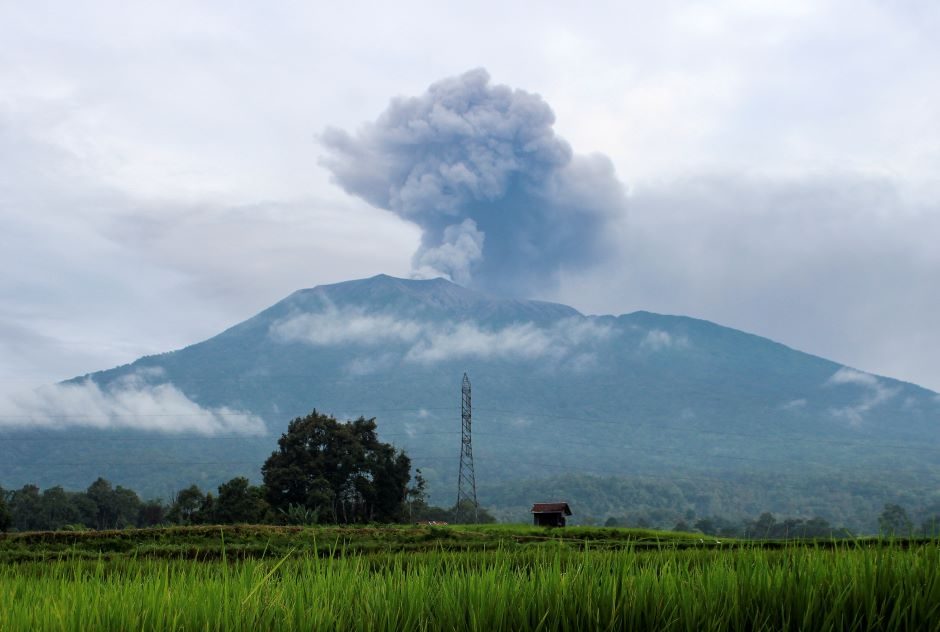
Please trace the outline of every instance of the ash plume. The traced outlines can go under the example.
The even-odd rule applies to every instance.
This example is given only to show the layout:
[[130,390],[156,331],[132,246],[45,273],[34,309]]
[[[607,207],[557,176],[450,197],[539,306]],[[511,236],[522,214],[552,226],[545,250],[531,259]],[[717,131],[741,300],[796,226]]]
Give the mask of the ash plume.
[[605,155],[578,156],[553,130],[555,115],[541,96],[491,83],[487,71],[479,69],[434,83],[422,96],[395,99],[375,121],[366,124],[354,134],[331,127],[320,137],[329,154],[322,160],[336,182],[347,192],[422,227],[422,244],[412,259],[415,276],[445,276],[457,282],[503,293],[552,287],[561,269],[582,270],[600,261],[611,248],[605,243],[606,225],[623,214],[624,193],[610,160]]

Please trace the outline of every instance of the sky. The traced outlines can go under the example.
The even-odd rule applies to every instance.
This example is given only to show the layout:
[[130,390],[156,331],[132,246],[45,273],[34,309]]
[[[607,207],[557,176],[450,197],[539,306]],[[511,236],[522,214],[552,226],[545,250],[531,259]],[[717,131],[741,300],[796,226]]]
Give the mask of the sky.
[[297,289],[385,273],[402,277],[444,275],[486,291],[565,302],[586,313],[623,313],[639,310],[695,316],[751,332],[859,369],[940,389],[940,247],[940,5],[929,1],[768,1],[565,3],[449,3],[23,2],[0,0],[0,327],[0,391],[28,389],[197,342],[253,315]]

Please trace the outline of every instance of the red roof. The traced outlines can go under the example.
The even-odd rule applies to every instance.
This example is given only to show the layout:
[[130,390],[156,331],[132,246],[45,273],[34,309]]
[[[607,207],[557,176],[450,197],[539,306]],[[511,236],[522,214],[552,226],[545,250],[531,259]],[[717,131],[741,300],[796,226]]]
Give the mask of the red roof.
[[531,513],[563,513],[568,516],[572,515],[572,513],[567,502],[554,502],[552,503],[535,503],[531,509]]

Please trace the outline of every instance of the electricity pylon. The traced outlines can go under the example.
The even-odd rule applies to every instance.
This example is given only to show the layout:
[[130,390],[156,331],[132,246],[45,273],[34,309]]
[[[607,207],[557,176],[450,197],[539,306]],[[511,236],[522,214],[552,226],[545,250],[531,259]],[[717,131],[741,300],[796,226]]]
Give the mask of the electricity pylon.
[[473,523],[478,522],[478,506],[476,494],[475,478],[472,447],[471,424],[472,417],[471,408],[471,387],[469,378],[465,372],[462,382],[461,411],[462,430],[460,463],[459,468],[457,502],[455,508],[455,521],[466,507],[473,506]]

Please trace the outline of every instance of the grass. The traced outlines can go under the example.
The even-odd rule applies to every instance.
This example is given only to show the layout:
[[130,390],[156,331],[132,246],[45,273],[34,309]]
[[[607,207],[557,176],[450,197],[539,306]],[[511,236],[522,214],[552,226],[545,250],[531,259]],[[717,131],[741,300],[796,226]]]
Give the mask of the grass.
[[[879,541],[760,545],[698,542],[698,536],[607,529],[551,531],[501,526],[432,530],[407,527],[360,529],[297,529],[242,527],[226,529],[210,528],[69,535],[85,549],[61,549],[39,561],[23,557],[0,565],[0,630],[513,630],[940,630],[940,548],[933,542]],[[62,544],[59,534],[17,534],[0,539],[36,551]],[[138,545],[93,556],[94,544],[120,542],[119,534]],[[213,540],[220,554],[192,559],[185,549]],[[161,540],[181,546],[174,554],[152,555],[145,547]],[[266,538],[274,544],[253,555],[238,555]]]
[[[645,530],[594,528],[576,528],[553,530],[517,525],[437,526],[290,527],[242,525],[238,526],[208,526],[118,530],[114,531],[71,531],[0,534],[0,563],[45,560],[65,557],[95,559],[102,555],[109,558],[131,554],[137,557],[208,560],[221,558],[223,550],[223,538],[226,553],[230,558],[241,559],[276,556],[293,550],[306,554],[324,556],[402,551],[414,552],[447,550],[462,551],[520,547],[561,541],[579,547],[591,545],[596,548],[657,547],[667,543],[701,545],[702,536]],[[707,538],[708,543],[715,543],[714,538]]]

